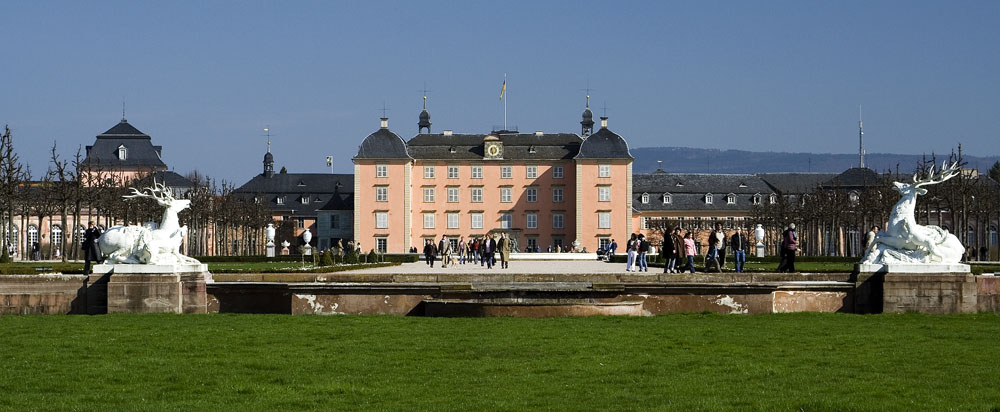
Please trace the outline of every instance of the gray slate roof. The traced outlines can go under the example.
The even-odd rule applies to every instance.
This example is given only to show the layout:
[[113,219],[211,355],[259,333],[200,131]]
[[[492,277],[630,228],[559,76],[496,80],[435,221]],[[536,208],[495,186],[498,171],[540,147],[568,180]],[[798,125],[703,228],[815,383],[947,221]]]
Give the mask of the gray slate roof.
[[148,186],[152,184],[153,180],[157,183],[173,188],[190,188],[194,186],[193,182],[187,178],[173,171],[157,171],[142,179],[137,182],[136,186]]
[[[103,133],[98,135],[95,144],[86,147],[86,157],[83,163],[108,169],[122,168],[127,169],[145,169],[164,170],[168,168],[161,158],[161,146],[152,145],[150,136],[140,131],[123,119],[120,123]],[[118,156],[118,150],[123,144],[127,151],[126,160],[121,160]]]
[[[649,174],[633,174],[633,206],[637,211],[664,210],[723,210],[744,211],[752,207],[753,196],[760,193],[762,202],[766,202],[772,190],[759,176],[744,174],[681,174],[669,173],[659,170]],[[729,193],[736,195],[736,204],[728,204],[726,197]],[[713,204],[705,204],[706,194],[713,194]],[[663,204],[664,193],[671,195],[671,203]],[[649,202],[645,204],[641,201],[643,193],[649,193]]]
[[836,174],[824,173],[769,173],[767,174],[758,174],[775,192],[786,195],[801,194],[810,192],[837,176]]
[[[327,206],[335,196],[350,195],[350,207],[353,207],[354,176],[349,174],[289,173],[277,173],[269,178],[260,173],[235,191],[248,196],[261,196],[273,211],[286,211],[298,216],[315,216],[317,210]],[[309,202],[305,204],[301,202],[305,196],[309,196]],[[284,198],[283,204],[276,203],[279,196]],[[332,207],[340,203],[334,202]]]
[[[517,133],[496,135],[503,146],[503,160],[566,160],[571,159],[577,154],[582,140],[578,135],[570,133],[542,134],[542,135]],[[407,150],[414,159],[469,160],[482,160],[484,156],[484,138],[488,135],[482,134],[453,134],[447,136],[443,134],[420,134],[407,141]]]
[[873,170],[866,168],[851,168],[823,183],[824,188],[862,188],[880,183],[883,177]]
[[606,128],[601,128],[584,140],[576,157],[578,159],[634,159],[629,150],[627,142],[619,135]]
[[406,143],[399,136],[388,129],[384,128],[380,129],[366,137],[359,147],[358,154],[353,158],[358,159],[412,159],[407,152]]

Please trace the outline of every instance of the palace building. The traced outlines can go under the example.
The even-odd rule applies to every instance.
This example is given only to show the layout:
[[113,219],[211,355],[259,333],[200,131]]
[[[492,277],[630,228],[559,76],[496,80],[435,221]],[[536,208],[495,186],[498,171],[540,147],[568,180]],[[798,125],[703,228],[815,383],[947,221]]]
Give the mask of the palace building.
[[624,138],[608,129],[608,117],[603,117],[596,133],[590,108],[584,110],[581,133],[523,133],[501,130],[483,134],[454,133],[448,129],[436,134],[430,132],[430,116],[426,109],[419,116],[417,135],[406,141],[389,129],[387,118],[381,118],[381,127],[363,140],[354,159],[354,236],[356,240],[381,252],[398,253],[421,247],[425,240],[446,237],[456,243],[460,239],[504,232],[513,239],[519,251],[582,249],[593,251],[613,238],[624,239],[633,231],[631,188],[633,157]]

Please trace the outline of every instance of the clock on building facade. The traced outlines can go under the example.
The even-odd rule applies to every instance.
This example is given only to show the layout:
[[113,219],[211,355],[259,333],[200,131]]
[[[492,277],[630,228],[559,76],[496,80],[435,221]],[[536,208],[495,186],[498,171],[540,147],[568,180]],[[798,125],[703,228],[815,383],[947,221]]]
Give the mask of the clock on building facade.
[[503,147],[502,143],[497,136],[493,135],[488,135],[484,140],[484,159],[503,159]]

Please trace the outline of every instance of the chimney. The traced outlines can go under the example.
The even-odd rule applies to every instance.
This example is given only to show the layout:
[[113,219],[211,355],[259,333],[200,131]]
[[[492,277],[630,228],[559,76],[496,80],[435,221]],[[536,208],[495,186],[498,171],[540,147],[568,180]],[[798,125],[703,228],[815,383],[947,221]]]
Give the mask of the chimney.
[[541,131],[536,131],[535,134],[536,137],[541,137],[545,134]]
[[446,136],[451,136],[453,135],[453,131],[451,130],[443,130],[443,135]]
[[380,128],[383,129],[387,129],[388,127],[388,119],[387,117],[384,117],[380,118]]
[[607,129],[608,123],[608,117],[606,116],[602,116],[601,118],[600,116],[601,126],[600,124],[601,129]]

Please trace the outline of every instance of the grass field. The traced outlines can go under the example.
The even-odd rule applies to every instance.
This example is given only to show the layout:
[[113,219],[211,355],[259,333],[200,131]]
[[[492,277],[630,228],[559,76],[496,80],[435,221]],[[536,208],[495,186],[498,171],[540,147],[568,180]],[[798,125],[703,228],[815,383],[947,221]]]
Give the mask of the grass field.
[[358,316],[167,315],[58,316],[0,316],[0,408],[14,410],[462,410],[786,410],[824,411],[931,410],[1000,410],[1000,367],[997,362],[1000,316],[989,314],[948,316],[902,315],[791,314],[750,316],[688,314],[647,318],[453,319]]

